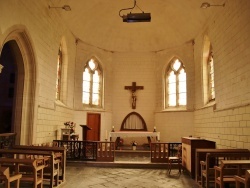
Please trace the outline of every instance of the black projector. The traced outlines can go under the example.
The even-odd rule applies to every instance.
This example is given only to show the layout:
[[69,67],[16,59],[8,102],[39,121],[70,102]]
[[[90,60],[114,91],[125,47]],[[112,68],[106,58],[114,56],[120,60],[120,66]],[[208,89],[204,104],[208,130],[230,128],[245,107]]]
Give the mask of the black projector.
[[123,16],[123,22],[129,22],[127,23],[134,22],[150,22],[151,20],[151,14],[149,13],[131,13],[127,14],[127,16]]

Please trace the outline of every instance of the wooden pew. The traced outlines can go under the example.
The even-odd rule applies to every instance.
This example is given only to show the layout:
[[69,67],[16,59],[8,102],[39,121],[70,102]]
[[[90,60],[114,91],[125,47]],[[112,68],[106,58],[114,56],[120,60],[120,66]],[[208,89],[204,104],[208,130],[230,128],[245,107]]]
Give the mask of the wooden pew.
[[[2,166],[7,165],[9,166],[10,165],[14,166],[15,170],[15,174],[22,174],[22,176],[20,180],[22,182],[30,182],[32,183],[34,188],[38,188],[39,187],[43,188],[43,170],[45,166],[46,165],[39,163],[41,162],[37,160],[39,159],[26,159],[8,158],[0,158],[0,163]],[[27,170],[23,168],[21,167],[28,167],[28,169],[28,170]],[[29,169],[30,169],[29,167],[31,167],[31,172]]]
[[47,151],[24,149],[0,149],[0,155],[5,157],[14,158],[38,159],[41,159],[42,157],[43,162],[45,165],[45,172],[49,174],[49,176],[48,178],[50,182],[50,188],[52,188],[55,180],[55,183],[56,187],[59,183],[59,168],[56,166],[60,164],[55,160],[55,155],[53,151]]
[[5,184],[4,188],[10,188],[10,184],[11,182],[15,182],[15,186],[13,187],[18,188],[20,187],[20,180],[22,176],[23,175],[19,173],[19,174],[10,175],[9,167],[2,167],[4,166],[0,167],[0,180],[3,181],[4,181],[4,186]]
[[250,151],[247,149],[215,149],[203,148],[199,148],[195,150],[195,179],[198,184],[204,183],[202,182],[201,181],[201,166],[200,161],[203,161],[203,163],[201,164],[205,165],[206,163],[206,154],[209,153],[241,153],[246,153]]
[[41,146],[37,146],[19,145],[15,145],[11,148],[15,149],[26,150],[44,151],[54,152],[54,158],[60,162],[59,167],[60,167],[59,180],[63,182],[65,181],[66,162],[66,149],[63,147],[59,147]]
[[243,184],[244,186],[244,188],[249,188],[250,186],[250,170],[246,170],[245,175],[245,177],[241,177],[237,175],[235,176],[234,177],[236,184],[236,188],[240,188],[241,186],[239,185]]
[[235,183],[235,175],[240,176],[240,178],[243,174],[244,171],[245,173],[246,168],[250,168],[250,160],[245,160],[241,159],[243,160],[221,160],[221,162],[220,166],[216,166],[214,167],[215,171],[215,188],[217,188],[217,186],[218,184],[220,188],[224,188],[226,183],[236,184]]
[[[213,180],[214,182],[215,172],[213,166],[219,165],[221,159],[222,160],[241,159],[248,159],[250,156],[250,152],[246,152],[240,153],[241,152],[237,153],[208,153],[206,158],[206,162],[204,164],[204,161],[201,161],[201,174],[202,178],[201,184],[203,188],[204,186],[204,179],[206,183],[206,187],[208,187],[210,182]],[[230,171],[229,169],[228,171]],[[232,173],[234,173],[233,171]]]
[[250,156],[250,151],[245,152],[245,151],[238,152],[234,151],[230,153],[231,152],[225,151],[227,152],[217,153],[218,152],[211,153],[207,153],[206,156],[206,160],[204,161],[200,161],[201,167],[201,171],[200,169],[201,175],[201,187],[209,187],[210,182],[214,182],[215,173],[214,166],[218,166],[220,164],[220,160],[240,159],[248,159]]

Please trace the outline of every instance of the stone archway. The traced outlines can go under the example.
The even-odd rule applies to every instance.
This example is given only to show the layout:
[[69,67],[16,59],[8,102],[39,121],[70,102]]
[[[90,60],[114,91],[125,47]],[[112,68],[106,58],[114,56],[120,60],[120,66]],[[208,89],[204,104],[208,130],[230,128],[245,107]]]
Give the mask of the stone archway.
[[[11,51],[11,58],[14,62],[15,74],[14,78],[15,80],[13,91],[13,104],[11,108],[11,132],[16,132],[16,144],[32,144],[35,136],[34,134],[35,116],[35,100],[36,80],[34,55],[30,41],[23,27],[16,29],[16,28],[11,31],[7,34],[5,39],[3,45],[2,51],[0,51],[0,57],[6,48]],[[5,71],[3,67],[1,75]]]
[[15,41],[12,40],[5,43],[2,50],[0,57],[0,62],[4,68],[1,74],[0,79],[0,89],[1,87],[0,96],[0,133],[9,133],[16,132],[20,126],[20,112],[16,110],[21,105],[23,98],[23,84],[24,68],[23,61],[21,57],[21,53]]

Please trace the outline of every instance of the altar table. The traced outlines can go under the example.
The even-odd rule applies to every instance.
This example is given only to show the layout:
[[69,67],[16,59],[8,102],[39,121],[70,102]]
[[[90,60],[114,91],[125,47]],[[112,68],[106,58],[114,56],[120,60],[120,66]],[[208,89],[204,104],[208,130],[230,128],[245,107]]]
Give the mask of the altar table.
[[116,143],[119,143],[121,136],[122,138],[129,137],[147,137],[148,139],[149,145],[151,142],[151,137],[156,137],[156,140],[159,141],[160,141],[160,132],[155,132],[139,131],[119,131],[115,132],[110,132],[109,135],[110,141],[112,141],[112,137],[116,137],[117,139],[116,138]]
[[137,131],[119,131],[115,132],[110,132],[109,135],[110,139],[112,139],[112,137],[156,137],[156,141],[157,139],[159,142],[160,138],[160,132],[151,132],[143,131],[145,132]]

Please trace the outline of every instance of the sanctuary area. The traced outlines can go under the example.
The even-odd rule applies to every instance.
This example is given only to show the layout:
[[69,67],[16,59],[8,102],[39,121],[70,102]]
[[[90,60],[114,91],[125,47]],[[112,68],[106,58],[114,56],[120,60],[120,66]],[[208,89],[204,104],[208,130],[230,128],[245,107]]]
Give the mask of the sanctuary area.
[[188,175],[199,187],[249,186],[250,112],[250,0],[244,0],[167,0],[49,0],[0,0],[0,164],[1,182],[21,187],[26,183],[39,187],[46,185],[51,187],[62,186],[67,178],[67,165],[71,163],[101,167],[162,168],[169,178],[176,172],[179,176]]

